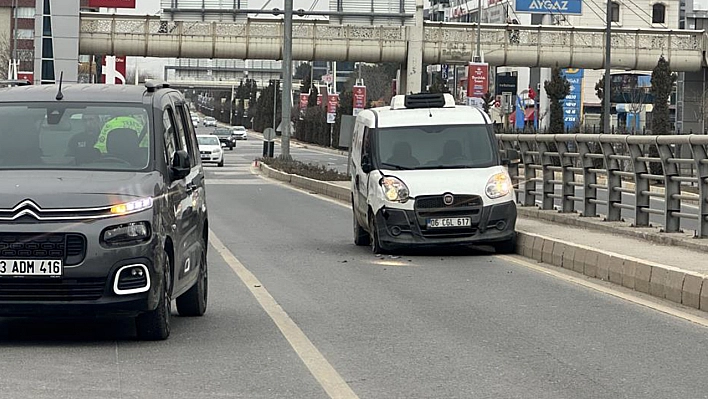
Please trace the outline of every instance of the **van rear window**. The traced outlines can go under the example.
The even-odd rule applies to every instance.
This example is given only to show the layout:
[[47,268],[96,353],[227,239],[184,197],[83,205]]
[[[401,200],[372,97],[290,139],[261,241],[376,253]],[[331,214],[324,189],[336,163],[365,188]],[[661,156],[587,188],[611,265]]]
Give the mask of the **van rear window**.
[[385,168],[402,169],[472,168],[493,166],[497,164],[496,150],[490,133],[485,125],[438,125],[436,126],[414,126],[383,128],[378,129],[375,137],[376,151],[380,164]]

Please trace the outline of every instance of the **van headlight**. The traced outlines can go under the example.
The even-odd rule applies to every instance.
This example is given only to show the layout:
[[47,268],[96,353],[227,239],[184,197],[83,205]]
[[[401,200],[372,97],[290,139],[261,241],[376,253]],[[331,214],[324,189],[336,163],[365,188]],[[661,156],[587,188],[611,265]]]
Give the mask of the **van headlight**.
[[495,174],[489,178],[488,182],[487,182],[485,191],[487,196],[491,199],[499,198],[507,195],[511,192],[512,188],[511,180],[507,173],[503,172]]
[[151,235],[151,230],[148,222],[134,222],[136,223],[131,223],[108,227],[103,231],[101,239],[107,246],[116,246],[140,243],[149,239]]
[[405,203],[409,198],[409,191],[406,185],[402,181],[395,177],[385,176],[380,180],[380,184],[383,190],[384,195],[387,200],[394,202],[398,202]]

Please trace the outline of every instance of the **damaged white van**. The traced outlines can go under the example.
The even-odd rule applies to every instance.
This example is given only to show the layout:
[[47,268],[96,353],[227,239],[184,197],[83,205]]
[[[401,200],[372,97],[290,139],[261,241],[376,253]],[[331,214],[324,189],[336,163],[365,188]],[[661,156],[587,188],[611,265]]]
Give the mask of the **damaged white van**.
[[517,214],[512,183],[504,165],[517,158],[517,154],[501,154],[492,130],[489,117],[481,110],[473,107],[456,105],[451,94],[420,94],[394,96],[391,107],[374,108],[361,111],[357,116],[353,133],[351,190],[352,196],[354,239],[357,245],[370,245],[374,254],[414,246],[493,245],[498,253],[509,253],[515,251],[516,241],[515,226]]

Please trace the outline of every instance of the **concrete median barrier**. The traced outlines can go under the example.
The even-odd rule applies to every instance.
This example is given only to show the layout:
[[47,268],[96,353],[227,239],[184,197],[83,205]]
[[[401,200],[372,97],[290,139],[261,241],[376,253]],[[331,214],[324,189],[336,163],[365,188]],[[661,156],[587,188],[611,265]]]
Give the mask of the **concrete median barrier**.
[[[605,281],[693,308],[708,311],[708,275],[699,274],[617,253],[606,251],[575,243],[545,236],[518,229],[518,238],[516,251],[519,255]],[[262,173],[272,178],[289,183],[294,186],[346,202],[350,201],[350,189],[345,186],[289,174],[275,170],[261,163],[258,166]],[[576,226],[595,227],[596,223],[582,220],[576,215],[568,215],[527,209],[519,214]],[[674,244],[683,240],[671,237],[649,238],[650,241]],[[705,248],[697,244],[682,242],[684,247]],[[611,227],[605,224],[605,231]],[[635,232],[634,236],[643,234]]]

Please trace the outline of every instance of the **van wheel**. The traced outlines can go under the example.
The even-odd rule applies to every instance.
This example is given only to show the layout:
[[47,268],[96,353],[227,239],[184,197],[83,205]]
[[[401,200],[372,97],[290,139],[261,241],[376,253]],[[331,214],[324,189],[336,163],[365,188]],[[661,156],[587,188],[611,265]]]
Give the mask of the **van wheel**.
[[378,224],[377,226],[375,215],[371,214],[369,217],[370,235],[370,243],[371,249],[373,254],[382,254],[386,253],[386,250],[381,243],[378,232]]
[[171,303],[171,269],[168,254],[164,251],[163,256],[165,260],[162,286],[160,290],[160,298],[156,309],[139,315],[136,319],[136,330],[138,339],[143,340],[164,340],[168,338],[170,333]]
[[206,311],[208,300],[208,273],[206,251],[206,246],[202,252],[202,255],[200,261],[197,281],[194,284],[190,289],[176,299],[177,310],[180,316],[202,316]]
[[365,246],[370,244],[370,236],[366,231],[359,223],[356,217],[355,211],[353,209],[353,221],[354,241],[355,245],[360,246]]
[[497,254],[512,254],[516,253],[517,239],[516,233],[514,231],[514,235],[510,239],[496,243],[493,245]]

